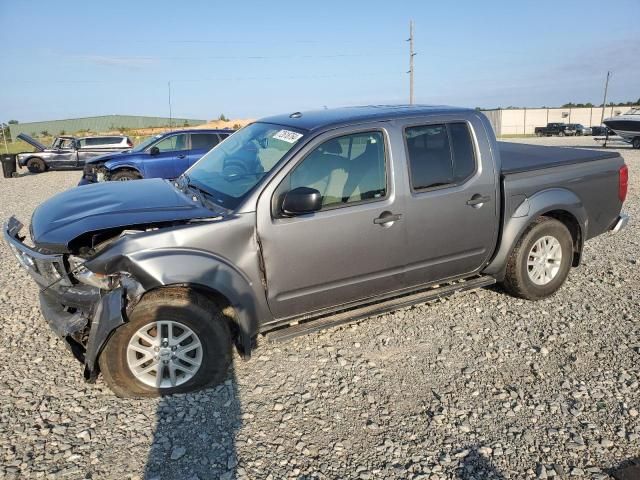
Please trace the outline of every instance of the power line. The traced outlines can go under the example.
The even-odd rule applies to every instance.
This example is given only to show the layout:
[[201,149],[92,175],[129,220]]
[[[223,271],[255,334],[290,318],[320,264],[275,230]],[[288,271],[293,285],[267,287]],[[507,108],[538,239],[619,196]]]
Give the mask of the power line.
[[[274,80],[332,78],[340,78],[385,77],[396,76],[397,73],[386,71],[360,72],[357,75],[345,74],[305,75],[277,76],[220,77],[208,77],[188,79],[172,79],[172,83],[209,82],[239,81],[250,80]],[[89,79],[75,80],[68,80],[44,79],[40,80],[24,79],[3,79],[3,84],[15,83],[24,84],[36,84],[40,83],[51,84],[127,84],[133,83],[158,84],[165,84],[164,80],[151,81],[147,79],[98,80]]]

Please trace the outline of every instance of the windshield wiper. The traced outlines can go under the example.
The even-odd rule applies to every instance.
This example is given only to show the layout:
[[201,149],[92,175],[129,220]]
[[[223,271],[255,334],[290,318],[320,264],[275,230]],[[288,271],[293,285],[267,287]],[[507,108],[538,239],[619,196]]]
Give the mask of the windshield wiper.
[[187,174],[183,174],[180,178],[182,178],[179,187],[185,194],[188,191],[193,194],[194,198],[195,199],[199,200],[202,205],[206,207],[208,202],[206,200],[211,199],[211,204],[217,205],[214,200],[214,195],[210,192],[203,188],[198,186],[191,182],[190,178]]

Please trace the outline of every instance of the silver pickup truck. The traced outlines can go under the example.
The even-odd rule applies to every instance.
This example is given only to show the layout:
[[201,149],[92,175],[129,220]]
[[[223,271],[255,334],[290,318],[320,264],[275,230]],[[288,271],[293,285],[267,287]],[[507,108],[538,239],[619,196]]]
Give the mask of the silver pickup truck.
[[247,358],[259,333],[274,342],[464,290],[501,283],[507,292],[532,301],[555,294],[581,259],[585,240],[624,228],[629,218],[620,212],[627,192],[628,170],[620,154],[612,152],[498,143],[486,117],[474,110],[421,106],[371,106],[288,114],[262,119],[234,133],[173,182],[157,179],[89,185],[62,192],[36,208],[30,223],[31,247],[20,234],[22,224],[12,217],[4,227],[5,239],[38,285],[43,316],[85,366],[85,377],[92,381],[100,371],[113,391],[120,395],[153,396],[194,390],[225,379],[233,345]]
[[122,135],[108,135],[76,138],[76,137],[63,135],[55,137],[50,147],[47,147],[35,139],[24,133],[20,133],[17,138],[33,146],[36,151],[25,153],[21,153],[17,155],[18,164],[22,167],[27,167],[31,173],[41,173],[50,169],[72,169],[83,168],[87,161],[100,156],[129,150],[133,147],[133,143],[129,137]]

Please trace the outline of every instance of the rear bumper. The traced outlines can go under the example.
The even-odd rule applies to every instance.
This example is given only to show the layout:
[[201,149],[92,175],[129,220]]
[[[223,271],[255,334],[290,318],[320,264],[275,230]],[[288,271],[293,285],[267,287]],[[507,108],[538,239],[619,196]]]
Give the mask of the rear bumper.
[[629,221],[629,215],[625,214],[621,214],[617,219],[612,228],[611,229],[612,233],[616,233],[618,232],[626,227]]

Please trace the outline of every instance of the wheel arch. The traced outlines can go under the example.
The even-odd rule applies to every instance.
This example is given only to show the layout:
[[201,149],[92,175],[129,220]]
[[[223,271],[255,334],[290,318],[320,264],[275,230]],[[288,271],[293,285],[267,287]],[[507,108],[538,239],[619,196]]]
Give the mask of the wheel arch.
[[240,347],[244,356],[250,355],[253,337],[258,333],[259,320],[270,316],[268,309],[260,299],[253,282],[243,272],[223,258],[204,251],[184,248],[164,249],[160,248],[128,254],[107,252],[88,263],[88,267],[97,271],[114,272],[118,271],[127,272],[141,285],[143,295],[164,288],[192,288],[227,310],[225,314],[234,321]]
[[[151,288],[144,293],[142,298],[152,295],[161,295],[168,290],[184,290],[193,292],[201,295],[216,305],[227,319],[232,330],[232,334],[237,340],[242,340],[243,330],[237,311],[233,303],[233,299],[228,298],[225,294],[209,285],[202,283],[186,282],[188,283],[170,283]],[[244,342],[240,341],[238,342],[244,356],[251,353],[244,350]]]
[[120,165],[119,163],[119,165],[112,167],[107,167],[109,170],[109,174],[112,175],[122,171],[131,171],[137,174],[142,178],[144,177],[142,172],[139,167],[134,165],[128,164],[124,164]]
[[572,266],[578,266],[580,262],[588,225],[588,217],[585,209],[579,197],[570,190],[562,188],[553,188],[539,192],[532,196],[524,199],[510,218],[504,220],[500,240],[495,254],[483,271],[484,273],[492,275],[500,282],[504,279],[507,263],[510,255],[518,241],[534,221],[543,216],[553,218],[563,223],[570,231],[573,241],[573,257]]

